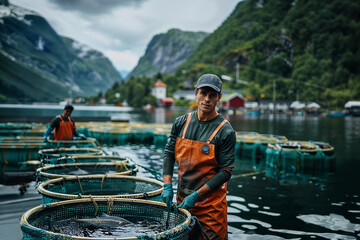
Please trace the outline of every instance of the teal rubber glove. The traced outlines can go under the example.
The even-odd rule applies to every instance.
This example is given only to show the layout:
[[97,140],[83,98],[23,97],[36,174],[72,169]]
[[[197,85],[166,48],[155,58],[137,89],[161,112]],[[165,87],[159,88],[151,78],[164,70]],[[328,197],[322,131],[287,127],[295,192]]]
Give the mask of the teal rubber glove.
[[171,211],[172,202],[173,198],[173,189],[172,184],[168,183],[169,184],[164,184],[164,189],[162,193],[162,201],[166,203],[167,205],[168,212],[169,211]]
[[183,208],[188,210],[189,209],[194,207],[195,203],[199,200],[200,196],[195,190],[193,193],[184,198],[184,199],[181,204],[176,207],[177,209],[179,208]]
[[48,141],[48,138],[50,134],[53,130],[54,129],[50,126],[48,126],[48,127],[44,134],[43,141],[45,143],[49,142]]

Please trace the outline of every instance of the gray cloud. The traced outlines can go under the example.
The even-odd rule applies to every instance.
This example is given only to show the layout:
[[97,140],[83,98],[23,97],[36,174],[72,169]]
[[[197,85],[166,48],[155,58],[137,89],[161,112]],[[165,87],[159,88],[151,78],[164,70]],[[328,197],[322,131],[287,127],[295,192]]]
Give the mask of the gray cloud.
[[98,15],[105,14],[109,12],[113,9],[119,7],[139,7],[144,2],[148,0],[60,0],[58,1],[51,1],[51,3],[59,7],[64,10],[69,11],[75,11],[80,13],[84,15]]

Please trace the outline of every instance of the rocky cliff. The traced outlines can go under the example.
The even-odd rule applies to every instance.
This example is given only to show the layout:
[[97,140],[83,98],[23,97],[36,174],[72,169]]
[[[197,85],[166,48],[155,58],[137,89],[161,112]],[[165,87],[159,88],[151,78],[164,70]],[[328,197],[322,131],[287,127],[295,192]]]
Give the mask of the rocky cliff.
[[136,76],[153,76],[159,72],[163,74],[173,73],[177,68],[180,65],[192,54],[200,42],[202,42],[209,33],[201,32],[194,32],[182,31],[178,29],[171,29],[166,33],[158,34],[154,36],[148,45],[145,54],[140,59],[137,65],[128,76],[127,79]]

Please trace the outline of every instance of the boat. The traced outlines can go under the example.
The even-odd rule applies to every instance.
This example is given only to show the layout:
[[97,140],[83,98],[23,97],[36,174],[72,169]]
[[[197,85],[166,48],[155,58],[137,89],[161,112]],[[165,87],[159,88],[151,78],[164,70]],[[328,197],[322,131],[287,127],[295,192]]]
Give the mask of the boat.
[[326,115],[329,117],[344,117],[346,114],[342,112],[331,112]]
[[250,116],[261,116],[261,112],[248,112],[247,115]]

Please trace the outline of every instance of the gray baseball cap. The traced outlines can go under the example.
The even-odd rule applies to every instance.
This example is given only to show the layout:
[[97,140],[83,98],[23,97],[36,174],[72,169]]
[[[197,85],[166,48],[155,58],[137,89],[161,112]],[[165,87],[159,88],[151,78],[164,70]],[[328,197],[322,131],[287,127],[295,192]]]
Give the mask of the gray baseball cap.
[[203,74],[198,80],[196,87],[196,89],[203,87],[210,87],[214,89],[215,91],[220,92],[221,92],[222,88],[222,83],[221,79],[217,76],[213,74]]

